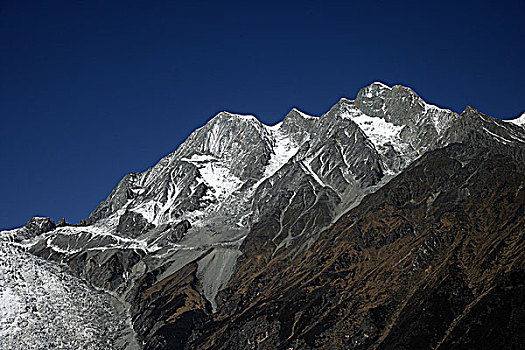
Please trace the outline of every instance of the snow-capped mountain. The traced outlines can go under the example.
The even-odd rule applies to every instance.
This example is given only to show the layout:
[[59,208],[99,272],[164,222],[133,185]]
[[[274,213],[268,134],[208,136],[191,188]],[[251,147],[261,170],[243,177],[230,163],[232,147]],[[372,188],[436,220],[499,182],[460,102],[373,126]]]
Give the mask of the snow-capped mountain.
[[29,224],[25,227],[1,234],[35,255],[67,264],[74,273],[94,286],[111,292],[130,305],[134,328],[149,349],[163,349],[167,346],[186,346],[198,324],[218,315],[229,315],[227,287],[246,271],[257,275],[246,262],[259,261],[252,266],[271,265],[272,261],[292,260],[307,256],[325,231],[358,207],[365,197],[383,187],[424,155],[455,143],[465,143],[492,148],[506,147],[519,160],[525,159],[525,129],[487,116],[470,107],[460,114],[426,103],[411,89],[401,86],[390,87],[381,83],[374,83],[359,91],[355,100],[343,98],[322,116],[312,116],[293,108],[281,122],[272,126],[265,125],[252,116],[221,112],[194,133],[175,151],[144,172],[126,175],[105,201],[80,225]]
[[521,127],[525,127],[525,112],[519,117],[514,119],[504,120],[507,122],[512,123]]

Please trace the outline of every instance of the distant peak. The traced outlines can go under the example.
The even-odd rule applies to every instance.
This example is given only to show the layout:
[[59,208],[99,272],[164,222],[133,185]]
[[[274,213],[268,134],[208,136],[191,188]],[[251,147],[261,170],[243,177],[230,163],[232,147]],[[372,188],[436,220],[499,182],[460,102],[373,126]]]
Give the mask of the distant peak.
[[398,84],[397,84],[392,87],[393,92],[394,91],[403,91],[403,92],[411,94],[419,97],[419,95],[410,87]]
[[207,124],[211,124],[214,125],[219,122],[236,123],[240,122],[243,123],[248,123],[263,124],[253,115],[247,115],[234,113],[226,111],[222,111],[218,113],[212,118],[211,118]]
[[354,100],[351,100],[347,98],[341,97],[338,101],[331,109],[338,108],[345,105],[353,104],[354,102]]
[[279,128],[282,125],[288,128],[293,125],[302,125],[309,124],[309,121],[317,120],[318,117],[307,114],[294,107],[288,112],[282,122],[273,126],[275,129],[279,124]]
[[381,82],[374,82],[367,86],[366,86],[359,90],[358,94],[356,99],[358,99],[369,98],[367,99],[374,98],[380,96],[382,96],[391,92],[392,88],[389,86]]
[[340,98],[338,102],[339,104],[344,103],[353,103],[354,101],[344,97]]
[[293,107],[289,113],[286,115],[288,116],[294,113],[304,118],[318,118],[318,117],[310,115],[300,110],[295,107]]
[[468,115],[477,114],[481,114],[481,112],[475,108],[470,105],[467,105],[464,110],[461,114],[462,115]]
[[[391,89],[391,87],[386,84],[379,81],[376,81],[372,83],[367,87],[379,87],[389,89]],[[396,85],[399,86],[401,85]]]
[[525,127],[525,113],[524,111],[519,117],[512,119],[503,120],[503,121],[517,125],[523,127]]
[[214,118],[225,118],[223,117],[232,118],[237,118],[241,119],[258,121],[258,120],[255,116],[251,115],[248,115],[238,114],[226,111],[222,111],[218,113]]
[[360,90],[361,91],[365,92],[365,96],[368,98],[372,98],[379,95],[383,95],[385,93],[391,92],[395,94],[405,94],[407,93],[419,97],[419,95],[410,87],[399,84],[393,85],[394,86],[389,86],[381,82],[377,81],[378,82],[374,82]]

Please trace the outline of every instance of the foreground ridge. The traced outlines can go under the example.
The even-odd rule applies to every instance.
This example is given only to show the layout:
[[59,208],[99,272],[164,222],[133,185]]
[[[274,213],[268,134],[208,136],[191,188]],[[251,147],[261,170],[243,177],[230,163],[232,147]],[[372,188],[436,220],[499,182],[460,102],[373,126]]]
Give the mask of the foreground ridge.
[[[310,349],[334,346],[349,348],[430,348],[512,346],[523,343],[523,304],[523,248],[525,192],[525,130],[521,117],[510,123],[489,117],[469,106],[460,114],[426,103],[410,88],[376,82],[360,90],[354,100],[343,98],[321,117],[311,116],[293,107],[280,124],[265,126],[253,116],[221,112],[190,135],[180,147],[145,172],[126,175],[108,197],[80,225],[56,224],[45,218],[31,219],[25,227],[0,233],[2,240],[40,257],[66,264],[71,272],[94,287],[114,294],[128,309],[133,329],[144,349]],[[120,339],[116,348],[132,348],[133,342]]]

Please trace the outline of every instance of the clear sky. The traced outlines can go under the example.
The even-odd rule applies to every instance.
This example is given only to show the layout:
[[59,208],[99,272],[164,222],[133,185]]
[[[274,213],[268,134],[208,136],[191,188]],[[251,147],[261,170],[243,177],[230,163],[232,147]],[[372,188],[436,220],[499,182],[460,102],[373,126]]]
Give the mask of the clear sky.
[[103,200],[126,173],[144,170],[175,149],[195,129],[222,110],[256,115],[261,121],[271,124],[281,120],[293,106],[318,116],[326,111],[341,97],[354,98],[360,88],[374,81],[410,86],[427,101],[460,112],[469,104],[487,114],[502,118],[514,118],[525,110],[525,1],[267,1],[150,1],[0,0],[0,229],[23,225],[32,215],[47,216],[57,220],[64,216],[73,224],[84,218]]

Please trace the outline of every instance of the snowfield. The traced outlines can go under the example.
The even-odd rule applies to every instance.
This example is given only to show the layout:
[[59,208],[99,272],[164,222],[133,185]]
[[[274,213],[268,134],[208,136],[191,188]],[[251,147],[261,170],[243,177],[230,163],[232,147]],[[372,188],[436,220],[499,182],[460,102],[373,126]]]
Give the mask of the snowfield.
[[93,290],[80,280],[65,272],[57,265],[47,262],[26,252],[21,248],[0,240],[0,350],[65,349],[139,349],[129,325],[129,320],[123,307],[116,299],[106,293]]

